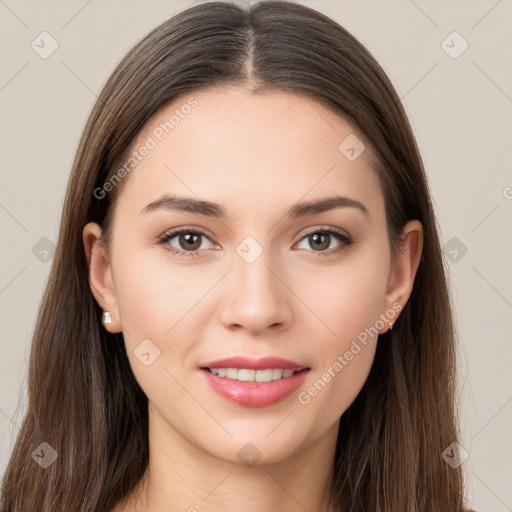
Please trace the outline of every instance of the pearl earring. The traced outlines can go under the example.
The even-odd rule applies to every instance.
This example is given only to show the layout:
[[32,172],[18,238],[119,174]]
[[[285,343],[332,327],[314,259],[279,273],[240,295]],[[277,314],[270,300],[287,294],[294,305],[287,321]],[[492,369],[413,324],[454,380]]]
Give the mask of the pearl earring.
[[111,317],[110,312],[106,311],[102,313],[102,322],[104,326],[111,323]]

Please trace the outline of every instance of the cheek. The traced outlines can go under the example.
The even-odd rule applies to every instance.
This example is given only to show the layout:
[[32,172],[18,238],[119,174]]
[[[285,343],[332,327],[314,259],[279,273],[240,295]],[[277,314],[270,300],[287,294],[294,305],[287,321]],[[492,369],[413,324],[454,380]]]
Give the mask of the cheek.
[[315,428],[321,433],[334,424],[347,410],[357,397],[366,381],[371,368],[375,352],[376,345],[374,341],[363,344],[356,340],[345,347],[332,356],[324,367],[313,376],[297,397],[304,417],[313,416],[315,420]]
[[190,324],[195,313],[194,309],[199,305],[201,300],[212,286],[206,275],[204,279],[198,279],[198,273],[191,267],[173,265],[165,259],[165,255],[155,254],[159,250],[155,249],[153,254],[126,252],[126,257],[120,256],[116,263],[116,291],[122,324],[134,340],[138,337],[153,337],[162,341],[166,338],[171,338],[175,332],[183,328],[184,324]]
[[374,279],[362,277],[346,279],[342,285],[330,286],[323,297],[319,295],[317,299],[324,302],[318,306],[318,316],[322,318],[326,326],[319,325],[318,329],[324,334],[316,337],[314,369],[304,388],[298,396],[298,402],[305,407],[305,414],[313,414],[317,419],[319,432],[327,428],[341,417],[358,395],[368,376],[374,358],[378,336],[375,325],[380,313],[381,297],[376,291]]
[[188,363],[191,351],[200,337],[200,328],[203,320],[198,316],[203,305],[201,299],[213,285],[197,277],[193,270],[177,266],[172,267],[161,254],[154,258],[155,251],[137,253],[121,250],[115,262],[115,274],[116,292],[127,354],[136,379],[150,400],[161,405],[163,409],[171,413],[190,409],[190,397],[179,383],[185,382],[185,376],[190,369]]
[[311,275],[311,271],[305,268],[295,277],[296,283],[294,290],[309,308],[310,312],[305,315],[315,321],[318,327],[318,331],[328,347],[338,350],[342,349],[347,342],[353,339],[366,328],[374,325],[380,314],[386,290],[388,275],[388,263],[386,258],[377,255],[381,255],[386,252],[375,249],[353,254],[337,266],[319,268],[314,274],[314,278],[302,279],[300,275]]
[[365,382],[370,371],[375,353],[378,336],[378,328],[383,326],[379,321],[388,277],[388,259],[374,255],[386,253],[375,249],[359,255],[335,269],[324,270],[315,277],[316,287],[303,288],[298,292],[308,297],[305,302],[312,305],[311,309],[322,322],[313,318],[319,334],[315,338],[315,368],[303,391],[298,397],[298,402],[310,410],[317,409],[319,422],[325,428],[340,417],[355,399]]

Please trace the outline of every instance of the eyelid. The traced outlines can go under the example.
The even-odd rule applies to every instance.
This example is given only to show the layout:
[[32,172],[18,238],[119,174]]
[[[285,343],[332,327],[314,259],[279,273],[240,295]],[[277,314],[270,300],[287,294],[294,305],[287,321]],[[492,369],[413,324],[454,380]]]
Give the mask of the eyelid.
[[213,241],[212,239],[213,237],[203,228],[198,227],[194,226],[179,226],[181,227],[173,228],[167,230],[161,235],[157,238],[159,240],[170,237],[171,238],[182,233],[197,233],[202,235]]
[[200,256],[200,253],[204,250],[186,251],[182,250],[171,246],[170,245],[166,246],[168,241],[183,233],[192,233],[199,234],[212,242],[212,244],[216,244],[212,239],[212,238],[203,228],[182,226],[182,227],[172,229],[166,232],[158,238],[159,244],[164,246],[165,250],[170,252],[179,256],[189,257]]
[[312,228],[308,228],[305,230],[300,232],[297,236],[300,237],[299,241],[305,237],[318,232],[332,232],[343,237],[345,237],[348,239],[352,239],[351,235],[347,232],[339,228],[333,226],[325,225],[319,225],[321,226],[316,226]]

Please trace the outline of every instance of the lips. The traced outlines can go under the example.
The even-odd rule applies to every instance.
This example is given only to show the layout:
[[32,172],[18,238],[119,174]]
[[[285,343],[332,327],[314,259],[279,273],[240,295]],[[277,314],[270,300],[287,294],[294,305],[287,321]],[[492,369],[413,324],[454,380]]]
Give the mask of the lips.
[[302,384],[310,369],[293,361],[275,357],[267,357],[256,360],[244,357],[234,357],[203,363],[200,368],[201,373],[215,392],[235,404],[248,407],[266,407],[278,402],[288,396]]

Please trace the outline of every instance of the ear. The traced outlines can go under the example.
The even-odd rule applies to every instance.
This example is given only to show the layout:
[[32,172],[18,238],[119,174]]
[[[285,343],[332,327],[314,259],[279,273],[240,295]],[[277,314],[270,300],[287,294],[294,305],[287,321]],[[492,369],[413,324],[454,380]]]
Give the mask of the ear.
[[[386,313],[392,310],[397,312],[401,311],[407,302],[412,291],[415,278],[421,259],[423,244],[423,228],[421,222],[417,220],[412,220],[407,223],[403,230],[402,235],[403,244],[398,248],[395,258],[392,262],[382,313],[387,316]],[[389,324],[386,324],[384,328],[378,331],[382,334],[389,329]],[[393,320],[397,320],[398,314]]]
[[91,290],[97,302],[103,310],[110,312],[111,319],[111,323],[105,325],[105,329],[112,333],[121,332],[122,328],[119,318],[118,306],[112,276],[112,272],[110,263],[108,253],[101,240],[101,229],[99,225],[91,222],[86,225],[83,230],[83,240],[88,270],[89,282]]

